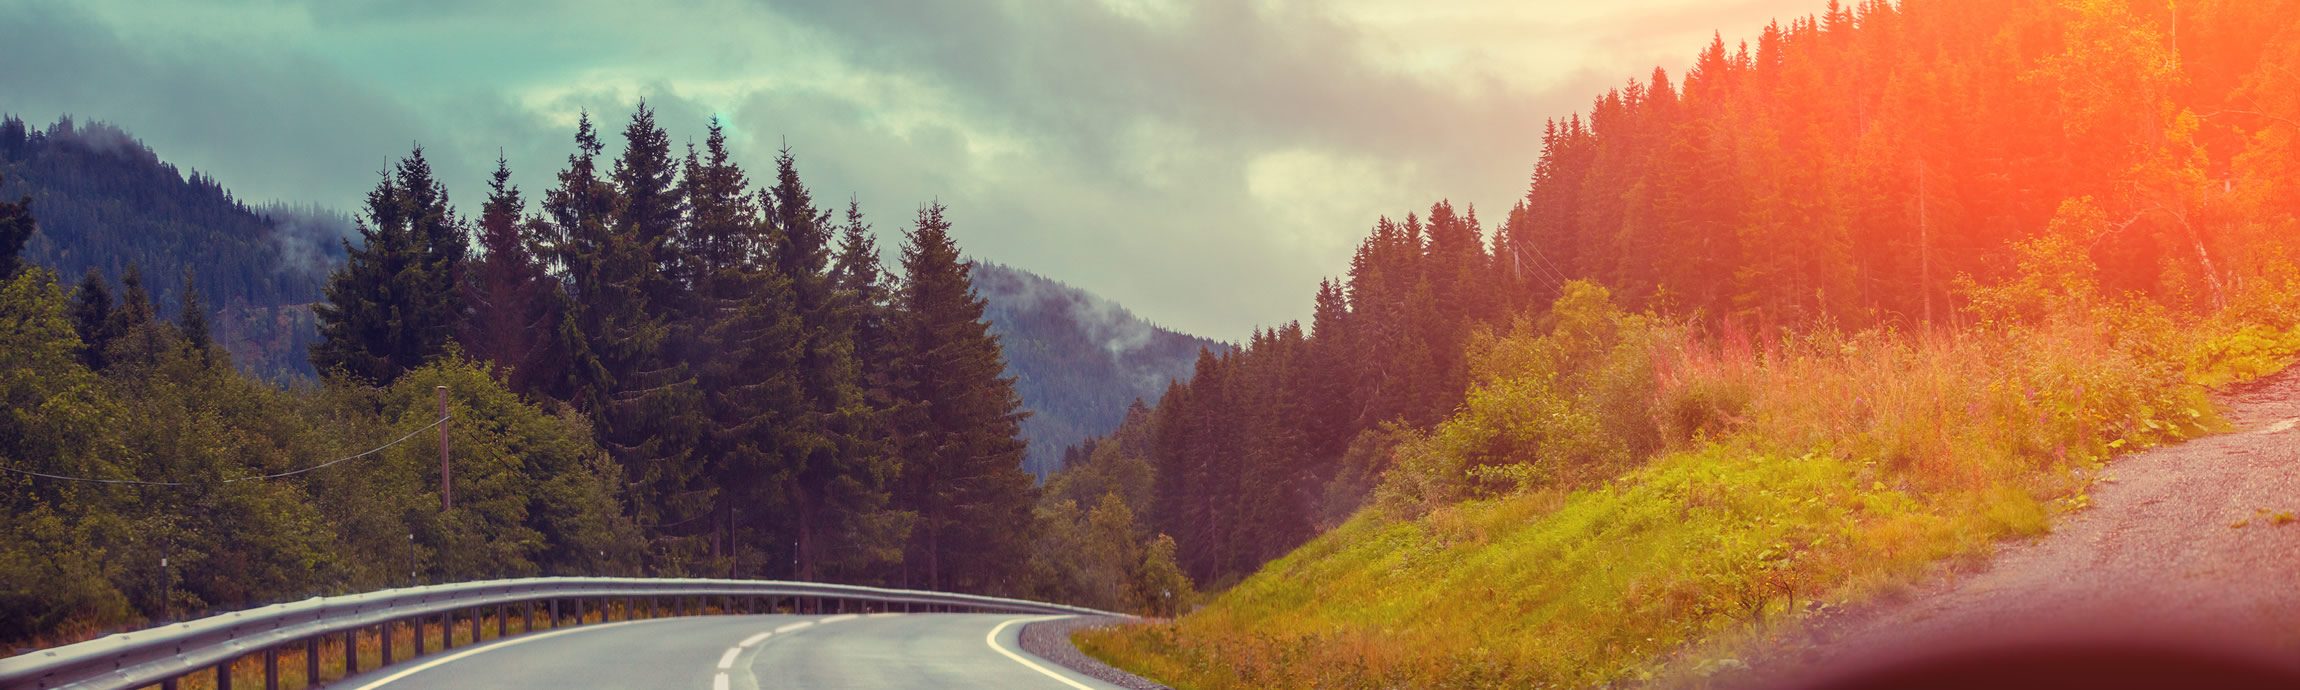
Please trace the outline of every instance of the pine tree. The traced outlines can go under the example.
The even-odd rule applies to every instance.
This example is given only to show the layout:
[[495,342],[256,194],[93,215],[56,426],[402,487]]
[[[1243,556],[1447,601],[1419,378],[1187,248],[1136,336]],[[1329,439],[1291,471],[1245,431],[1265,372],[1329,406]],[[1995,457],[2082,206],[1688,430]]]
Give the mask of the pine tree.
[[895,332],[902,352],[897,388],[906,407],[897,422],[902,438],[903,475],[898,503],[919,513],[905,565],[909,585],[939,590],[982,591],[1011,585],[1000,580],[1011,564],[1022,562],[1031,522],[1033,479],[1020,468],[1025,446],[1019,435],[1024,412],[1012,378],[1005,377],[1000,347],[983,320],[984,302],[972,292],[968,263],[962,262],[939,203],[923,208],[902,252],[906,278],[896,300],[901,310]]
[[445,186],[435,178],[420,146],[416,148],[369,193],[365,217],[360,220],[361,247],[346,246],[348,261],[329,278],[325,300],[315,308],[323,341],[312,349],[312,363],[323,372],[334,371],[383,385],[443,352],[465,317],[460,282],[468,246],[466,231],[451,205]]

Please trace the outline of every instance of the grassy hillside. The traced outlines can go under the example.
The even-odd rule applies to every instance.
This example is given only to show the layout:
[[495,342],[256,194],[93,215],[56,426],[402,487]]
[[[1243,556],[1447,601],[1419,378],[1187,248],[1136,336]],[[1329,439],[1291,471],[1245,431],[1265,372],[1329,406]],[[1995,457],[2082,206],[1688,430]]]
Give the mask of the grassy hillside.
[[[2210,387],[2284,368],[2300,348],[2300,195],[2293,194],[2300,127],[2300,4],[2289,0],[2159,3],[2124,0],[1861,0],[1767,27],[1743,46],[1713,40],[1684,72],[1658,71],[1597,97],[1586,113],[1549,122],[1527,194],[1482,248],[1441,203],[1424,223],[1383,221],[1352,262],[1348,284],[1322,290],[1308,350],[1331,353],[1275,405],[1225,390],[1168,397],[1248,402],[1157,411],[1156,477],[1194,490],[1163,492],[1151,511],[1197,573],[1262,563],[1219,548],[1254,507],[1300,501],[1303,474],[1345,497],[1370,484],[1369,503],[1345,523],[1277,560],[1180,621],[1088,635],[1080,642],[1096,654],[1185,687],[1520,687],[1699,678],[1738,667],[1732,650],[1805,613],[1864,598],[1948,559],[1984,557],[2000,539],[2044,532],[2057,514],[2087,506],[2086,488],[2113,455],[2218,429]],[[1255,378],[1222,376],[1224,387],[1254,391]],[[1303,456],[1293,438],[1327,443]]]
[[2085,277],[1977,289],[1976,302],[2012,315],[1965,334],[1920,339],[1885,330],[1817,333],[1766,342],[1696,332],[1684,323],[1618,311],[1601,288],[1576,284],[1543,324],[1473,345],[1476,381],[1460,414],[1400,446],[1373,506],[1179,621],[1084,635],[1081,646],[1122,666],[1192,688],[1582,686],[1661,677],[1692,679],[1738,668],[1732,646],[1785,620],[1891,589],[1940,559],[1984,556],[1998,539],[2045,532],[2054,515],[2086,506],[2085,489],[2112,455],[2218,428],[2207,387],[2279,370],[2300,350],[2300,292],[2293,283],[2257,293],[2240,313],[2281,317],[2180,320],[2144,302],[2102,299]]

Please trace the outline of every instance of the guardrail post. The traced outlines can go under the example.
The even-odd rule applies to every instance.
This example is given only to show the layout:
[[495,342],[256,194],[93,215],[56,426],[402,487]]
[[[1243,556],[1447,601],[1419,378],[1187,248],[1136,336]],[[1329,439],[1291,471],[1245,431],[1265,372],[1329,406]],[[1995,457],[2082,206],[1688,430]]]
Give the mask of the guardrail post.
[[355,629],[347,630],[343,633],[346,678],[358,672],[358,650],[356,644],[359,630]]
[[551,626],[554,630],[561,626],[561,620],[559,609],[559,600],[555,598],[547,600],[548,613],[551,620]]
[[179,690],[178,679],[173,677],[169,677],[161,682],[160,687],[164,690]]
[[392,621],[387,620],[379,626],[381,639],[380,646],[381,653],[378,666],[384,666],[395,662],[394,653],[394,626]]
[[264,656],[265,690],[279,690],[278,657],[278,648],[266,648]]
[[427,624],[426,617],[420,615],[411,619],[414,635],[412,659],[425,655],[427,649],[426,630]]
[[496,606],[497,630],[498,639],[508,636],[508,609],[507,605],[500,604]]
[[320,676],[320,650],[321,646],[319,637],[306,638],[306,652],[305,657],[306,663],[305,688],[315,687],[319,684]]
[[231,665],[237,659],[227,659],[215,665],[216,677],[215,687],[219,690],[231,690],[232,682]]

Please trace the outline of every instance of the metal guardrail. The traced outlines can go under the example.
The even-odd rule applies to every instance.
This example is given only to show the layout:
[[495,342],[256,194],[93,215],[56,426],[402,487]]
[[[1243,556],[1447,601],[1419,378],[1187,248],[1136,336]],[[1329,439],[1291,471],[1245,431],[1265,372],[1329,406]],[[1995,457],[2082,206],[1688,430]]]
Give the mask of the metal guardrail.
[[[243,658],[262,655],[267,689],[278,687],[278,652],[298,647],[305,649],[306,679],[319,677],[321,639],[342,636],[346,677],[358,673],[357,634],[380,625],[383,664],[393,663],[391,624],[445,618],[442,646],[451,646],[457,613],[468,612],[476,644],[484,615],[495,613],[498,639],[506,634],[511,615],[525,615],[525,630],[537,630],[537,614],[546,615],[552,629],[565,627],[561,604],[572,604],[577,626],[594,604],[603,622],[614,604],[623,604],[626,619],[640,611],[660,615],[667,604],[675,616],[702,611],[715,602],[722,611],[764,612],[784,609],[805,613],[830,609],[872,611],[962,611],[1114,616],[1121,615],[1079,607],[985,596],[785,581],[629,578],[525,578],[416,587],[345,596],[312,598],[131,632],[0,659],[0,689],[120,689],[158,685],[172,690],[184,676],[214,672],[219,690],[231,688],[230,665]],[[413,659],[424,654],[425,639],[418,626]]]

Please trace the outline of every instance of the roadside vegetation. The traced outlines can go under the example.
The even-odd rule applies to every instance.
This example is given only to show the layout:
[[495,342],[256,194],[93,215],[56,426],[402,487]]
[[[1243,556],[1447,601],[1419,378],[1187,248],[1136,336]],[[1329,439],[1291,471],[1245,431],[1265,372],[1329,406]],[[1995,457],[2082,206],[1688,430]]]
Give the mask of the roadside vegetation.
[[2211,391],[2288,368],[2300,348],[2299,104],[2290,77],[2300,66],[2300,1],[2146,3],[2126,0],[1860,0],[1768,26],[1739,47],[1718,35],[1681,74],[1660,70],[1597,97],[1585,113],[1550,122],[1525,195],[1486,243],[1471,213],[1433,206],[1427,222],[1379,223],[1341,282],[1322,286],[1308,337],[1289,325],[1212,364],[1150,414],[1158,528],[1181,539],[1184,569],[1222,591],[1201,609],[1171,621],[1080,634],[1080,647],[1115,664],[1185,688],[1573,687],[1657,681],[1698,683],[1744,666],[1735,651],[1813,613],[1894,591],[1937,566],[1986,557],[2001,540],[2046,533],[2057,516],[2089,506],[2088,488],[2116,455],[2225,428]]
[[1460,414],[1400,444],[1370,508],[1236,586],[1203,610],[1174,622],[1085,633],[1078,640],[1088,652],[1181,687],[1488,687],[1581,686],[1664,677],[1693,680],[1741,666],[1729,656],[1675,652],[1722,634],[1741,634],[1893,589],[1942,559],[1984,557],[1999,539],[2044,533],[2054,516],[2087,505],[2086,487],[2116,454],[2220,429],[2209,390],[2282,369],[2300,352],[2300,294],[2291,280],[2251,294],[2225,318],[2184,320],[2147,301],[2103,297],[2084,266],[2064,262],[2048,242],[2031,246],[2024,280],[1969,290],[1979,327],[1953,334],[1820,330],[1765,342],[1620,308],[1596,285],[1574,284],[1540,324],[1520,323],[1511,334],[1473,339],[1475,381]]

